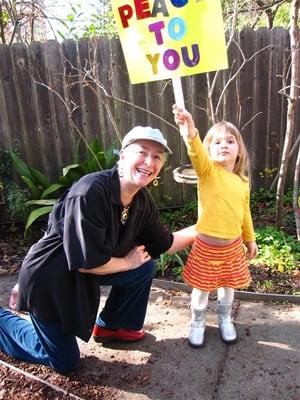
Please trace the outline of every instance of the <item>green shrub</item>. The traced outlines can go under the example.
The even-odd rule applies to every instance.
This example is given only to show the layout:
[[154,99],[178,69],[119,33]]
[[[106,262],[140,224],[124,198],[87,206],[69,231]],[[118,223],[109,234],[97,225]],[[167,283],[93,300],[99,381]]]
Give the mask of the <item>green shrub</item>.
[[29,198],[29,193],[27,189],[22,188],[14,181],[12,171],[12,164],[13,162],[9,151],[0,149],[0,201],[4,204],[5,210],[12,220],[13,225],[18,218],[23,219],[28,213],[26,206],[26,202]]
[[24,218],[28,213],[28,209],[26,206],[26,202],[28,201],[29,195],[28,190],[21,188],[16,182],[10,181],[5,187],[5,196],[7,209],[14,222],[17,217]]
[[[274,190],[271,191],[263,188],[258,189],[258,190],[251,193],[250,204],[252,215],[254,222],[255,228],[260,227],[271,225],[275,225],[276,203],[276,191]],[[282,224],[284,228],[287,233],[292,234],[296,231],[295,217],[293,207],[293,190],[289,188],[283,197],[283,213]],[[300,190],[299,193],[300,196]]]
[[300,258],[300,243],[296,241],[294,237],[283,232],[283,231],[271,226],[264,227],[256,228],[256,238],[259,249],[259,255],[253,260],[251,260],[251,264],[256,264],[260,263],[264,264],[274,271],[285,272],[290,272],[297,269]]
[[11,173],[12,160],[11,159],[9,151],[0,149],[0,175],[2,178],[3,179],[10,177]]
[[192,201],[181,207],[165,210],[161,211],[161,218],[163,223],[167,226],[173,231],[195,224],[197,219],[197,201]]
[[[25,232],[40,218],[50,213],[59,196],[69,187],[76,181],[86,174],[92,172],[113,167],[117,160],[117,156],[114,151],[113,145],[104,151],[97,139],[93,139],[89,144],[86,154],[86,159],[80,163],[78,153],[74,154],[75,162],[63,168],[63,174],[58,178],[58,182],[53,183],[49,182],[47,176],[41,172],[27,165],[15,151],[10,151],[10,155],[14,166],[31,193],[30,199],[25,204],[29,208],[30,212],[25,225]],[[56,195],[53,197],[54,192]]]
[[157,261],[156,259],[156,274],[161,277],[170,276],[177,281],[181,281],[182,272],[189,250],[185,248],[185,250],[172,254],[162,253]]

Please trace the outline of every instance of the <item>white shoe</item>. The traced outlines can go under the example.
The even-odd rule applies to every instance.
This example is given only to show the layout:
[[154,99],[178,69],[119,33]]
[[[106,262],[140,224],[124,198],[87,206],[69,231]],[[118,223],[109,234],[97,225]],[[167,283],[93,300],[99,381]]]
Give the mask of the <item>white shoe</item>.
[[204,336],[206,324],[205,323],[205,310],[192,310],[193,317],[191,322],[190,325],[190,329],[188,339],[188,343],[190,346],[195,348],[202,347],[204,343]]
[[236,342],[237,340],[237,334],[236,330],[232,321],[231,315],[232,307],[232,303],[228,304],[217,304],[218,323],[221,335],[223,341],[228,344],[232,344]]

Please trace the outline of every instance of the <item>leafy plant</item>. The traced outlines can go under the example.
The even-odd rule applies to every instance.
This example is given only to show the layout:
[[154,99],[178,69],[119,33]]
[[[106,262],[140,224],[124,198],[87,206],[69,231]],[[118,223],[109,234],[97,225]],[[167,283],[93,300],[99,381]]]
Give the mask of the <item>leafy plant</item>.
[[168,269],[168,275],[170,275],[178,281],[182,280],[181,279],[182,271],[188,254],[188,250],[186,249],[184,250],[173,254],[169,254],[165,253],[161,254],[159,259],[156,262],[156,272],[159,276],[163,277],[167,274],[166,273]]
[[279,168],[275,167],[273,168],[265,168],[263,171],[259,172],[259,176],[262,178],[267,178],[271,179],[274,178],[275,174],[277,173],[278,169]]
[[12,160],[9,150],[0,150],[0,202],[5,205],[5,209],[8,213],[12,220],[12,224],[14,225],[15,221],[18,217],[22,218],[28,214],[25,204],[29,197],[28,191],[22,188],[13,180],[12,173]]
[[22,217],[28,215],[28,210],[26,204],[29,195],[28,190],[22,188],[15,182],[11,181],[6,185],[5,190],[5,195],[7,208],[9,213],[13,219],[13,223],[17,217]]
[[57,200],[58,199],[49,199],[47,200],[30,200],[26,202],[26,206],[38,206],[38,208],[36,208],[32,211],[30,213],[27,219],[25,227],[25,233],[36,220],[50,213],[52,210]]
[[2,177],[2,179],[7,178],[11,175],[12,160],[10,155],[9,151],[0,149],[0,177]]
[[174,278],[173,279],[178,282],[182,282],[182,278],[183,268],[185,266],[179,265],[172,267],[172,274]]
[[88,38],[101,37],[106,37],[111,38],[117,36],[117,29],[112,10],[111,2],[107,0],[102,0],[100,7],[96,8],[96,12],[91,13],[88,15],[84,11],[83,7],[80,3],[76,4],[70,2],[70,10],[67,16],[66,20],[58,19],[62,26],[57,32],[62,39],[71,38],[75,39],[77,41],[82,37]]
[[[26,222],[25,229],[25,233],[30,226],[39,218],[51,212],[52,208],[56,201],[56,199],[48,197],[66,185],[58,183],[50,183],[48,179],[44,174],[37,170],[27,165],[19,156],[15,151],[11,151],[10,154],[14,165],[21,178],[28,187],[30,191],[31,195],[31,200],[26,201],[25,205],[29,207],[33,206],[34,209],[30,212]],[[38,209],[35,207],[38,206]]]
[[264,264],[274,271],[285,272],[290,272],[297,269],[297,265],[300,259],[300,243],[295,241],[294,237],[283,232],[272,226],[268,226],[256,229],[256,238],[259,249],[259,255],[250,263],[255,264],[260,263]]
[[[251,193],[250,204],[252,215],[255,223],[255,227],[262,227],[275,224],[276,202],[276,192],[273,190],[268,190],[264,188],[260,188],[260,189],[256,191]],[[295,221],[293,207],[293,190],[289,188],[283,197],[283,205],[284,211],[282,221],[283,226],[285,227],[286,232],[292,234],[295,230]]]
[[59,197],[62,190],[65,190],[78,180],[85,174],[99,170],[111,168],[117,162],[117,156],[114,151],[114,145],[110,146],[105,152],[97,139],[93,139],[87,148],[86,159],[82,162],[79,161],[78,146],[74,157],[75,162],[63,168],[63,174],[58,178],[58,182],[54,183],[49,182],[45,174],[27,165],[19,156],[15,151],[11,151],[10,153],[14,166],[24,182],[28,187],[31,193],[31,199],[25,202],[27,207],[32,209],[27,219],[25,227],[25,234],[32,225],[38,219],[50,213],[58,198],[52,197],[55,192]]
[[183,207],[164,210],[161,211],[161,216],[163,223],[167,225],[171,230],[177,230],[183,227],[196,223],[197,215],[197,201],[192,201],[183,206]]
[[70,164],[63,168],[63,175],[58,178],[59,183],[67,187],[71,185],[81,177],[88,173],[111,168],[116,164],[118,158],[114,148],[115,146],[113,143],[105,152],[103,149],[98,139],[96,138],[87,143],[90,145],[86,148],[86,157],[84,161],[80,163],[80,158],[78,150],[78,145],[76,152],[74,156],[74,163]]
[[271,280],[264,280],[262,281],[257,283],[258,287],[260,287],[262,292],[267,292],[273,289],[273,285],[274,286]]
[[58,184],[51,184],[48,179],[44,174],[37,170],[27,165],[13,149],[10,153],[14,165],[17,171],[20,175],[22,179],[31,191],[31,195],[33,199],[43,199],[47,197],[54,192],[61,188],[64,185]]

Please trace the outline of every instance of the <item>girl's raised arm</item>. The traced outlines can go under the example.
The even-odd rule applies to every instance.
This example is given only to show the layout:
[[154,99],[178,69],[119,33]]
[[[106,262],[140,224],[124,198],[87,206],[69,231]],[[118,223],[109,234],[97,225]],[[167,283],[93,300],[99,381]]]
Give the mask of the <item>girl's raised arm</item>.
[[195,127],[193,118],[191,114],[185,109],[178,107],[175,103],[172,108],[172,111],[174,115],[174,120],[177,125],[187,124],[187,131],[185,136],[183,133],[183,138],[184,140],[191,139],[195,138],[198,133],[197,129]]

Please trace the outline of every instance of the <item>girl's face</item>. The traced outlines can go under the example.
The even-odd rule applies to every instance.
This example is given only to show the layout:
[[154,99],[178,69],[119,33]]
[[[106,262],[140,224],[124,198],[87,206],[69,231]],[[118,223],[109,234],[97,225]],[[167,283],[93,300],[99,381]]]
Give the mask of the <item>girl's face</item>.
[[226,169],[232,172],[238,155],[239,147],[237,140],[235,136],[229,133],[225,132],[218,132],[213,135],[212,140],[209,146],[209,151],[211,159],[217,162],[221,165]]
[[156,142],[147,140],[138,140],[124,149],[121,154],[120,161],[120,166],[123,171],[125,180],[136,187],[139,188],[147,186],[159,173],[163,164],[164,156],[163,146]]

